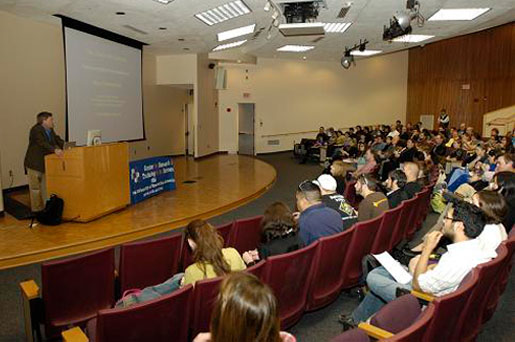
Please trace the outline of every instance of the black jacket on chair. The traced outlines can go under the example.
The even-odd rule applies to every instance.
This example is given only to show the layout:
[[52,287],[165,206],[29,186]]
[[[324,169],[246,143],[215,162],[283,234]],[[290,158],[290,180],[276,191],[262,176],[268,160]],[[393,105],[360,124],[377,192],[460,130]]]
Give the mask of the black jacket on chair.
[[25,168],[29,168],[36,171],[45,172],[45,166],[44,159],[45,155],[52,154],[58,148],[63,148],[64,142],[54,131],[53,128],[50,132],[50,136],[49,138],[44,128],[41,124],[36,124],[31,128],[29,136],[29,143],[24,162]]

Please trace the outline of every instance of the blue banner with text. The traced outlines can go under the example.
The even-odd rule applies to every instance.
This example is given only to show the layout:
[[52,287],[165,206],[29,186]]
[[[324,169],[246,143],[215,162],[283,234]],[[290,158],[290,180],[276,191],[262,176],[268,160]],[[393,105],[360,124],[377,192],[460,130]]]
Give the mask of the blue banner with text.
[[142,201],[148,198],[163,192],[176,189],[175,174],[172,158],[169,156],[162,156],[130,162],[130,181],[131,203],[134,204]]

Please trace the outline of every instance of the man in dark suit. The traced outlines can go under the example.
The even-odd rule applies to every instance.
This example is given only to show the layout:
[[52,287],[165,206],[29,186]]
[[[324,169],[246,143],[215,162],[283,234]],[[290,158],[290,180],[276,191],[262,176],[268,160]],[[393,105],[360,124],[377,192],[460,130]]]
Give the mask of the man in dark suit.
[[408,195],[403,189],[406,184],[407,180],[405,173],[401,170],[397,169],[390,172],[387,180],[386,181],[386,186],[390,191],[386,194],[388,199],[389,205],[391,209],[396,207],[401,204],[402,201],[408,199]]
[[47,197],[46,190],[45,167],[44,156],[53,153],[59,156],[63,155],[62,149],[65,142],[54,132],[54,121],[51,113],[47,112],[42,112],[37,115],[37,124],[32,127],[30,131],[28,148],[25,156],[24,165],[27,173],[30,192],[31,206],[33,212],[43,211]]

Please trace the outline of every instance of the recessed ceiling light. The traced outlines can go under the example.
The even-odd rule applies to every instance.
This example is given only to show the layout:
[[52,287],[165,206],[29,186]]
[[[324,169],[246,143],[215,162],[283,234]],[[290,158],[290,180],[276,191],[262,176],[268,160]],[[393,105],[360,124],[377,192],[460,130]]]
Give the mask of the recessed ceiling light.
[[308,51],[314,49],[314,46],[300,45],[285,45],[277,49],[277,51],[286,52],[303,52]]
[[324,27],[325,32],[330,33],[344,33],[351,25],[351,23],[326,23],[325,22]]
[[206,24],[210,26],[247,14],[251,12],[250,8],[241,0],[236,0],[208,10],[194,15],[197,18]]
[[114,14],[121,16],[122,16],[126,14],[126,13],[122,11],[119,11]]
[[474,20],[474,19],[490,10],[490,8],[470,8],[466,9],[441,9],[428,19],[430,21],[448,21],[457,20],[455,21],[462,20]]
[[222,32],[217,34],[218,40],[219,41],[223,41],[231,39],[237,37],[253,33],[256,25],[252,24],[247,26],[241,27],[234,29]]
[[153,0],[155,1],[162,4],[166,5],[172,2],[173,1],[175,0]]
[[409,35],[404,35],[396,38],[391,41],[396,42],[411,43],[415,43],[430,39],[434,37],[433,35],[425,35],[407,34]]
[[226,44],[219,45],[215,47],[212,51],[218,51],[223,50],[240,46],[246,42],[248,41],[246,40],[243,40],[239,41]]
[[351,55],[356,56],[369,56],[381,53],[383,51],[381,50],[366,50],[362,51],[358,50],[353,50],[352,52],[351,50]]

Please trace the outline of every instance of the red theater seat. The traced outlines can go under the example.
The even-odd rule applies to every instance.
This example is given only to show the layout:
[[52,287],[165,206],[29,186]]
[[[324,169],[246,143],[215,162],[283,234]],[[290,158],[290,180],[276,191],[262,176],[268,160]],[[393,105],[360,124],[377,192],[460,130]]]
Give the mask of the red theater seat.
[[256,249],[261,239],[262,230],[261,225],[262,216],[250,217],[252,218],[243,219],[235,221],[231,234],[229,238],[229,246],[234,247],[241,254],[247,251],[251,250]]
[[382,220],[379,227],[378,232],[375,237],[373,245],[371,251],[372,254],[379,254],[385,251],[390,251],[390,244],[393,234],[396,230],[399,223],[400,216],[403,209],[401,205],[400,205],[395,208],[385,211],[382,215]]
[[351,227],[345,231],[335,235],[324,237],[319,239],[319,244],[315,253],[313,264],[313,274],[311,284],[308,295],[308,299],[307,310],[315,310],[328,304],[337,298],[342,286],[342,273],[343,265],[355,228]]
[[215,277],[217,278],[208,279],[196,282],[194,287],[191,311],[191,336],[195,336],[201,332],[208,332],[211,319],[211,314],[217,297],[219,292],[221,282],[224,277]]
[[178,272],[180,257],[182,236],[179,234],[172,236],[168,236],[150,241],[146,241],[123,244],[120,250],[120,268],[119,273],[121,290],[122,294],[126,289],[141,289],[145,287],[160,284],[171,277]]
[[131,342],[145,341],[162,342],[171,341],[184,342],[188,341],[188,336],[190,312],[190,305],[193,286],[188,285],[183,288],[154,300],[122,309],[108,309],[99,311],[97,317],[88,323],[88,334],[91,342],[116,342],[120,341]]
[[285,329],[296,323],[301,317],[305,309],[307,300],[307,296],[312,274],[312,263],[318,243],[318,241],[306,247],[296,251],[280,255],[270,257],[267,259],[264,274],[264,282],[268,284],[274,292],[279,304],[279,314],[281,321],[281,328]]
[[42,263],[42,290],[44,306],[45,333],[48,338],[58,337],[60,332],[72,325],[79,325],[96,316],[98,310],[109,308],[114,304],[114,250],[112,248],[89,254],[57,261]]

